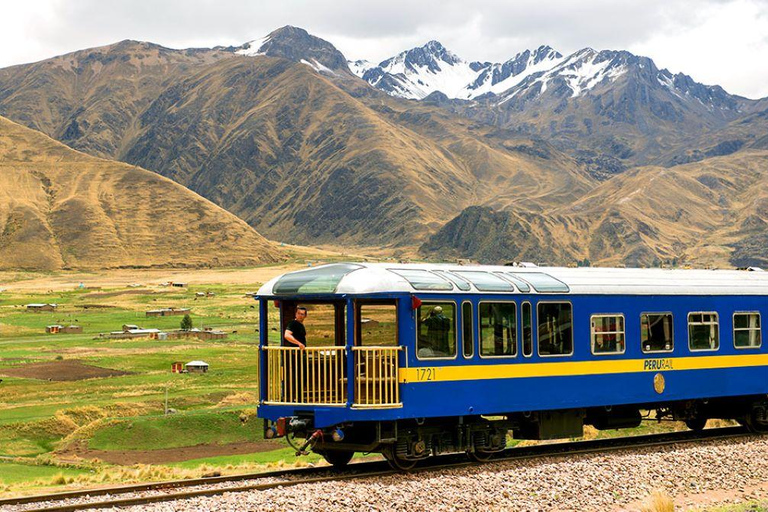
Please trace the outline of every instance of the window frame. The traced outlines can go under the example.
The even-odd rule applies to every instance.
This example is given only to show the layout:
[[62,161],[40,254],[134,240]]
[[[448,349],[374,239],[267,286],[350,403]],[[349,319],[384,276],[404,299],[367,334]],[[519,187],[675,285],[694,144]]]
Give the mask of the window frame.
[[[478,333],[478,337],[477,341],[478,345],[478,354],[481,359],[516,359],[520,352],[518,349],[518,328],[519,324],[518,317],[518,307],[516,301],[512,300],[482,300],[477,303]],[[515,305],[515,354],[513,355],[504,354],[498,355],[483,355],[482,350],[482,330],[480,308],[483,303],[493,304],[508,303]]]
[[[464,359],[473,359],[475,355],[475,317],[474,306],[472,302],[468,300],[464,300],[461,304],[462,345],[462,355]],[[467,303],[470,307],[470,313],[471,343],[472,352],[468,355],[465,350],[466,345],[464,338],[465,329],[464,318],[464,307]]]
[[[450,357],[433,357],[423,358],[418,356],[419,346],[419,315],[417,314],[414,319],[415,343],[414,352],[417,360],[422,361],[446,361],[457,360],[459,356],[458,335],[457,328],[458,324],[456,314],[454,314],[453,324],[454,338],[456,349],[454,356]],[[452,301],[448,299],[427,299],[422,301],[422,305],[426,303],[435,305],[446,304],[450,304],[454,306],[454,311],[459,312],[460,310],[456,301]],[[416,311],[418,312],[421,306]]]
[[[575,317],[576,317],[572,301],[568,300],[567,301],[553,300],[543,300],[536,303],[537,306],[536,311],[537,314],[536,351],[537,356],[541,358],[557,358],[572,357],[575,353],[575,323],[576,325]],[[541,344],[540,339],[540,332],[538,320],[540,315],[537,307],[541,304],[569,304],[571,307],[571,337],[572,343],[571,352],[567,354],[541,354],[540,349]]]
[[[524,358],[529,358],[533,357],[534,351],[534,333],[533,335],[534,322],[533,309],[531,301],[526,300],[521,303],[520,308],[520,322],[521,344],[523,348],[522,353]],[[526,354],[524,349],[525,345],[523,338],[524,336],[523,309],[525,305],[528,305],[530,311],[531,331],[531,350],[529,354]]]
[[397,300],[383,299],[359,299],[353,301],[354,311],[354,322],[355,320],[354,332],[355,338],[353,342],[353,346],[360,347],[370,346],[362,343],[363,339],[362,328],[362,311],[364,306],[390,306],[394,307],[395,313],[395,347],[402,346],[400,342],[400,314]]
[[[641,352],[644,354],[666,354],[673,353],[675,348],[675,337],[674,314],[670,311],[644,311],[640,313],[640,338]],[[667,315],[671,317],[672,321],[671,320],[672,332],[671,334],[672,338],[672,348],[669,350],[653,350],[645,351],[643,346],[642,333],[642,315]]]
[[[732,316],[732,322],[733,344],[734,348],[738,350],[751,350],[760,349],[762,346],[762,320],[760,311],[735,311]],[[743,346],[741,347],[736,345],[736,330],[735,319],[736,315],[757,315],[760,326],[757,330],[759,335],[759,344],[756,346]],[[754,329],[746,328],[741,328],[738,330],[748,332]]]
[[[604,356],[621,355],[625,354],[627,345],[626,326],[626,319],[624,313],[597,313],[590,315],[590,347],[592,355],[599,356]],[[623,336],[623,351],[605,352],[595,352],[595,337],[596,331],[594,331],[594,325],[593,323],[595,318],[622,318],[623,331],[603,332],[600,334],[617,334],[621,333]]]
[[[720,341],[721,335],[720,330],[719,313],[716,311],[690,311],[687,315],[688,348],[690,352],[719,352],[721,344]],[[691,315],[714,315],[716,320],[717,332],[717,348],[700,348],[694,349],[691,345]],[[706,324],[703,323],[694,325],[713,325],[711,324]]]

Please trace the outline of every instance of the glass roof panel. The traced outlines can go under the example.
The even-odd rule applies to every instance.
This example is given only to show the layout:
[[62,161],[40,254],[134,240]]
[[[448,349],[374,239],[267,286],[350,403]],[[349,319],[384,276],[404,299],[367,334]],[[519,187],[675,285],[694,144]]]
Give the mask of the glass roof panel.
[[396,270],[388,269],[392,272],[406,279],[415,290],[434,291],[449,291],[453,290],[453,285],[445,279],[433,273],[426,270],[410,269],[398,269]]
[[307,270],[294,272],[283,275],[275,284],[273,290],[274,295],[285,294],[305,294],[334,293],[341,279],[351,272],[364,267],[353,264],[341,263],[339,264],[330,264]]
[[509,273],[531,284],[536,291],[544,293],[569,292],[570,290],[568,286],[561,281],[547,274],[538,272],[528,272],[524,273]]
[[464,291],[470,291],[471,289],[469,282],[458,276],[453,274],[446,271],[436,270],[435,273],[450,280],[459,290]]
[[518,278],[514,274],[508,273],[503,273],[504,278],[513,282],[521,292],[529,292],[531,288],[530,288],[529,284]]
[[479,291],[500,292],[508,291],[510,292],[515,291],[514,287],[510,282],[506,281],[498,276],[484,271],[474,271],[456,270],[452,272],[470,281]]

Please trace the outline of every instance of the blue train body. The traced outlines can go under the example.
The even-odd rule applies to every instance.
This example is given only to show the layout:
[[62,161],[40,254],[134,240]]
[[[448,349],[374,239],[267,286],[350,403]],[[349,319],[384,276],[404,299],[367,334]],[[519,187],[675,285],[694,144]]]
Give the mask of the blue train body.
[[[479,459],[501,449],[500,439],[509,429],[518,437],[536,439],[577,435],[586,422],[602,428],[633,426],[640,422],[640,410],[656,410],[656,416],[686,421],[693,428],[701,428],[708,418],[734,418],[758,430],[768,425],[765,399],[768,394],[768,355],[761,339],[761,318],[767,307],[768,279],[763,272],[569,269],[362,264],[339,268],[329,282],[312,278],[313,272],[323,275],[334,265],[287,274],[290,286],[281,286],[279,277],[259,291],[262,340],[260,417],[267,420],[267,435],[298,435],[332,462],[340,465],[355,451],[382,451],[396,467],[407,467],[431,453],[462,450]],[[336,309],[336,334],[327,344],[339,347],[334,355],[320,347],[306,349],[315,353],[294,356],[295,368],[286,362],[297,348],[270,346],[269,333],[280,336],[298,304],[325,304]],[[367,310],[390,312],[396,327],[396,342],[381,348],[365,346],[368,325],[382,325],[362,316]],[[446,331],[431,331],[430,317],[445,317]],[[270,307],[280,306],[279,329],[269,323]],[[296,393],[287,398],[286,389],[295,383]],[[330,442],[332,432],[343,439]],[[344,366],[333,374],[331,365]]]

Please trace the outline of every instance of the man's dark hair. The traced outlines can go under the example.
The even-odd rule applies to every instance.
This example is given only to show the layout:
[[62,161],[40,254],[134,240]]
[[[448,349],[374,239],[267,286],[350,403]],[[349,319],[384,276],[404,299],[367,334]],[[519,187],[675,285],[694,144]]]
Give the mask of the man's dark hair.
[[296,311],[302,310],[306,312],[307,312],[307,308],[303,306],[298,306],[296,309]]

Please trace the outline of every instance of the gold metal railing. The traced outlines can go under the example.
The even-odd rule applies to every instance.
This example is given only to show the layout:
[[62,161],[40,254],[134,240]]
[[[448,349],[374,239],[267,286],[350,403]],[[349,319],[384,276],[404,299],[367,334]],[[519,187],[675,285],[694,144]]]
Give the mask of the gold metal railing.
[[398,407],[402,406],[399,393],[398,376],[399,365],[398,358],[401,347],[353,347],[354,361],[354,407],[365,408]]
[[346,405],[347,401],[346,385],[347,381],[345,374],[346,364],[346,347],[330,347],[292,348],[290,347],[263,347],[267,354],[267,388],[265,403],[277,405]]

